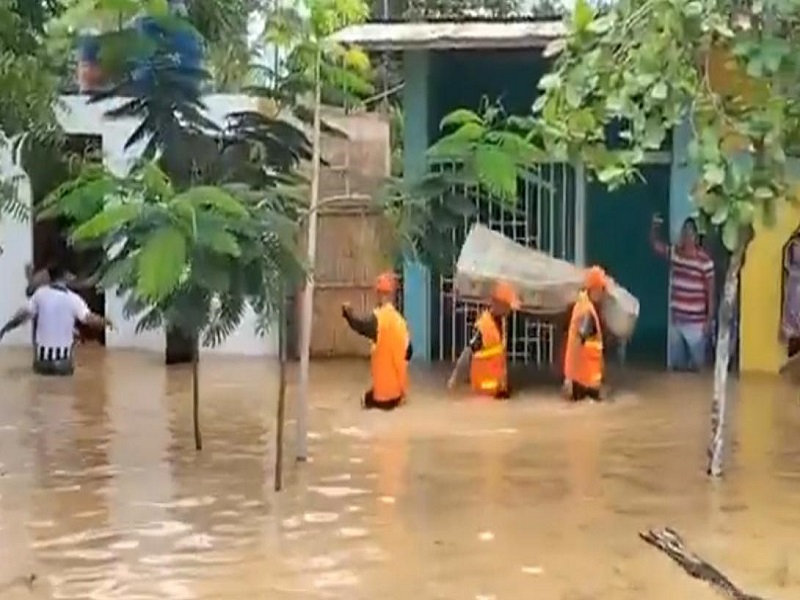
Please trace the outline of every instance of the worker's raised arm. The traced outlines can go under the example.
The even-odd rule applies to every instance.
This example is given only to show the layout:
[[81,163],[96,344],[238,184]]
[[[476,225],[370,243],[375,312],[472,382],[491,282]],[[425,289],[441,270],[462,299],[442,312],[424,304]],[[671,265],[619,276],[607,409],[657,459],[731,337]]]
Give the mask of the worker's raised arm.
[[358,334],[368,339],[374,343],[377,341],[377,333],[378,327],[377,318],[373,312],[365,317],[359,317],[353,314],[351,306],[346,302],[342,307],[342,314],[351,329]]
[[670,252],[670,245],[662,240],[660,234],[661,225],[663,224],[663,219],[660,214],[655,214],[652,218],[650,233],[650,242],[651,246],[656,253],[665,258],[669,256]]

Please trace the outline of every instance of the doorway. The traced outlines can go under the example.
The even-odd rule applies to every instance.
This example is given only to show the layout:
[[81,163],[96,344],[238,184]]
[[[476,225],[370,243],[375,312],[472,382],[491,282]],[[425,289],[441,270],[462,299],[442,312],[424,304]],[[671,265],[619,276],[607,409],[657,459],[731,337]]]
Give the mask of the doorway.
[[[30,175],[32,202],[35,211],[44,199],[61,185],[77,175],[83,164],[102,162],[102,137],[94,135],[67,135],[61,144],[32,146],[26,149],[25,161],[30,165],[26,170]],[[68,243],[68,231],[70,224],[66,218],[39,220],[34,218],[32,223],[33,265],[34,271],[45,269],[57,259],[79,280],[87,278],[94,272],[102,258],[102,250],[78,250]],[[76,290],[95,314],[105,316],[105,293],[94,286]],[[105,345],[105,331],[79,326],[82,340]]]
[[597,181],[590,182],[587,191],[586,251],[588,264],[599,264],[608,270],[609,274],[640,300],[640,314],[636,329],[628,347],[627,358],[629,362],[662,368],[666,365],[669,283],[667,262],[653,252],[650,242],[651,219],[654,212],[669,216],[670,165],[646,165],[641,168],[643,179],[612,191]]

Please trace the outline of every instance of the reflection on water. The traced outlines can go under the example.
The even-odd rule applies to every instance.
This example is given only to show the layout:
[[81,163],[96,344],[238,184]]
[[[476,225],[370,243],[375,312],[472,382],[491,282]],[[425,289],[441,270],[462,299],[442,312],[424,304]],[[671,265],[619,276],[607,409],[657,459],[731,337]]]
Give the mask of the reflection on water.
[[276,368],[267,360],[207,358],[202,365],[202,411],[207,449],[195,453],[191,433],[188,369],[167,372],[155,356],[82,348],[78,373],[72,381],[35,378],[26,371],[28,352],[0,353],[3,388],[0,421],[0,598],[168,600],[265,598],[498,599],[711,599],[714,593],[637,539],[639,529],[668,524],[681,532],[693,548],[750,591],[775,599],[800,597],[800,407],[796,392],[768,379],[743,380],[731,410],[734,434],[727,478],[712,485],[703,475],[710,384],[701,378],[657,375],[632,383],[613,404],[568,406],[547,388],[513,403],[460,402],[443,392],[441,377],[419,375],[411,403],[395,414],[360,412],[357,399],[368,372],[365,364],[314,364],[311,448],[313,461],[298,468],[288,464],[286,490],[278,497],[271,491]]

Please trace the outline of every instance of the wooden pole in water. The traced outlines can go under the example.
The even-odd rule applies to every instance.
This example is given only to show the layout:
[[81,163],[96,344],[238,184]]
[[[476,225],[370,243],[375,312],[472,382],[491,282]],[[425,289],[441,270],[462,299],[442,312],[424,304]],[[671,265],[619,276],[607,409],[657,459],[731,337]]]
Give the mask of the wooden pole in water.
[[315,283],[314,270],[316,262],[317,228],[317,207],[319,200],[321,149],[321,49],[318,49],[315,61],[315,90],[312,145],[312,171],[308,226],[307,249],[309,272],[303,296],[302,312],[300,325],[301,335],[299,352],[300,362],[296,424],[296,460],[301,463],[307,459],[307,425],[309,405],[309,381],[311,332],[313,315],[313,300]]
[[712,477],[722,476],[727,409],[727,384],[730,356],[731,327],[738,293],[740,272],[750,237],[742,240],[732,254],[726,271],[721,302],[718,311],[718,321],[717,342],[715,350],[713,397],[711,415],[711,434],[709,444],[707,473]]
[[202,450],[202,438],[200,426],[199,405],[199,337],[195,336],[192,358],[192,384],[193,406],[193,420],[195,447],[197,451]]
[[274,489],[276,492],[282,490],[283,474],[283,447],[285,412],[286,382],[287,334],[286,328],[287,324],[286,298],[283,297],[280,313],[278,329],[279,343],[279,379],[276,424],[276,444],[274,478]]

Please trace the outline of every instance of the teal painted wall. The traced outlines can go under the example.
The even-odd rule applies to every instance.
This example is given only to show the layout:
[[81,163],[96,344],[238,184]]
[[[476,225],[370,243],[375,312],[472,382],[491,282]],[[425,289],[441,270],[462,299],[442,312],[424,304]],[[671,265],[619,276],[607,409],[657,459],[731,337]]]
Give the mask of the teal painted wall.
[[[427,170],[426,152],[429,145],[429,115],[428,110],[429,88],[429,53],[424,51],[404,53],[404,87],[403,91],[404,113],[404,153],[403,158],[404,178],[411,181],[424,175]],[[431,294],[431,276],[429,270],[422,264],[408,260],[404,263],[403,276],[403,311],[409,326],[414,351],[413,360],[430,362],[431,351],[430,328]]]
[[546,73],[548,64],[541,56],[540,52],[528,50],[462,50],[458,51],[431,52],[430,77],[429,132],[431,139],[439,138],[439,124],[442,118],[454,109],[462,107],[477,109],[482,97],[487,96],[491,102],[499,98],[507,112],[515,114],[528,114],[537,95],[537,82]]
[[688,146],[692,138],[690,123],[686,120],[673,131],[673,158],[670,177],[669,226],[669,234],[672,241],[677,241],[683,222],[695,211],[691,198],[691,193],[697,177],[697,167],[689,161]]
[[634,183],[612,192],[599,182],[590,182],[587,191],[586,222],[586,248],[587,264],[600,264],[620,283],[640,300],[640,316],[634,336],[627,348],[627,361],[662,366],[666,364],[668,320],[668,264],[652,251],[649,240],[651,218],[654,212],[660,212],[667,220],[670,212],[670,165],[648,165],[641,169],[645,181]]

